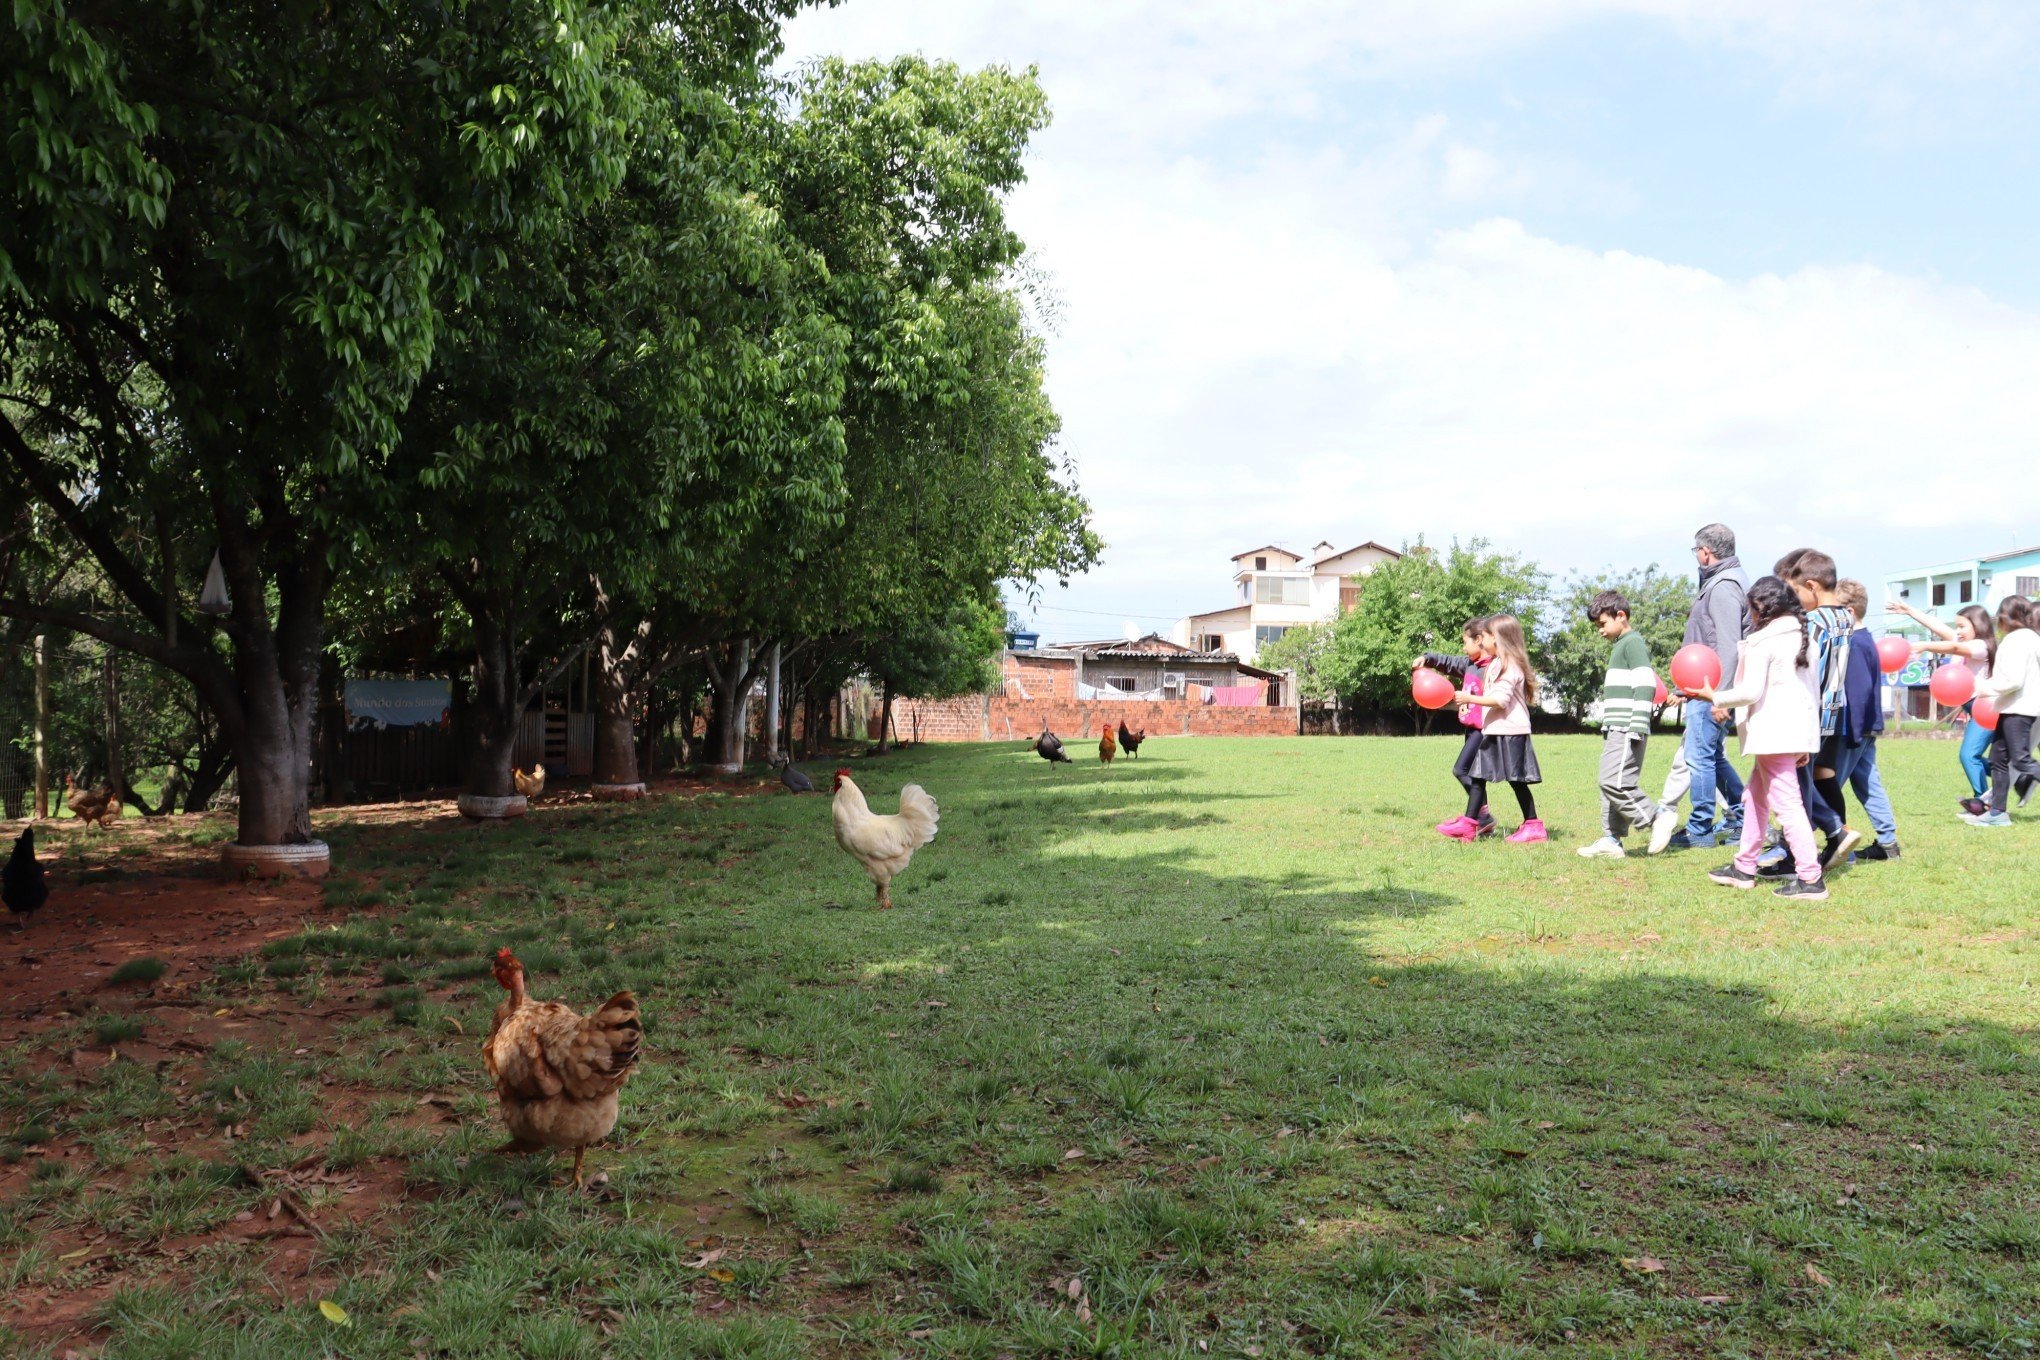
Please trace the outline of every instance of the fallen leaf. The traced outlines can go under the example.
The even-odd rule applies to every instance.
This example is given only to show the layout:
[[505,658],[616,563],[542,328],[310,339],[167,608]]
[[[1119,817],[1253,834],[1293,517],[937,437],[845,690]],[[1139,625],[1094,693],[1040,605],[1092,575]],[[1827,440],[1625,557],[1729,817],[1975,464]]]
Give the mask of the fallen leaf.
[[1080,1158],[1084,1156],[1084,1151],[1080,1148],[1073,1148],[1065,1151],[1062,1157],[1062,1161],[1067,1161]]
[[1065,1289],[1066,1296],[1074,1301],[1082,1296],[1083,1291],[1081,1278],[1072,1276],[1067,1282]]
[[231,1008],[223,1007],[213,1011],[213,1018],[220,1018],[225,1017],[231,1014]]
[[1535,1123],[1534,1128],[1541,1130],[1550,1130],[1557,1127],[1554,1121],[1539,1121]]
[[1624,1268],[1643,1274],[1652,1274],[1664,1272],[1666,1268],[1665,1263],[1654,1257],[1646,1255],[1634,1258],[1622,1258],[1621,1263]]
[[93,1249],[89,1247],[85,1247],[61,1255],[56,1259],[63,1261],[77,1259],[89,1255]]
[[328,1321],[338,1326],[347,1327],[352,1325],[351,1319],[345,1309],[328,1299],[323,1299],[318,1302],[318,1308],[322,1316]]
[[950,1003],[938,1000],[930,1000],[924,1004],[930,1009],[948,1008]]
[[1726,1304],[1731,1301],[1729,1296],[1719,1294],[1697,1295],[1693,1301],[1704,1304]]
[[1384,979],[1378,976],[1369,976],[1367,980],[1368,985],[1385,988],[1387,984]]
[[698,1270],[708,1268],[724,1258],[727,1254],[727,1248],[720,1248],[704,1252],[699,1258],[689,1263],[689,1267]]
[[730,1270],[718,1268],[708,1272],[709,1277],[723,1283],[733,1283],[734,1275]]
[[1805,1274],[1807,1279],[1814,1284],[1823,1287],[1828,1287],[1832,1285],[1832,1281],[1815,1265],[1809,1262],[1805,1267]]

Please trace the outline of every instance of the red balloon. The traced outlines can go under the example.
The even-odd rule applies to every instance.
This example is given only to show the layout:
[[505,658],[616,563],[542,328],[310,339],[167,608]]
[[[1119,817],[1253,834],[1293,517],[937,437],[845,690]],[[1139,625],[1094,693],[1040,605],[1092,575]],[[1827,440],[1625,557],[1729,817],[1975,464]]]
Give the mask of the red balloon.
[[1448,678],[1436,671],[1426,668],[1414,671],[1412,679],[1412,695],[1417,704],[1427,709],[1439,709],[1453,703],[1456,687]]
[[1719,686],[1722,676],[1721,660],[1712,649],[1703,644],[1694,643],[1681,647],[1672,659],[1671,670],[1674,681],[1684,692],[1692,693],[1701,688]]
[[1877,642],[1877,649],[1881,670],[1886,674],[1895,674],[1901,671],[1909,664],[1912,654],[1912,645],[1905,639],[1894,636],[1885,636]]
[[1654,685],[1653,706],[1663,707],[1669,700],[1669,692],[1663,680],[1654,675]]
[[1936,668],[1929,685],[1933,698],[1943,706],[1957,707],[1969,700],[1975,692],[1975,676],[1966,664],[1956,662]]
[[1999,713],[1993,700],[1987,696],[1975,698],[1971,708],[1971,719],[1985,730],[1996,730],[1999,720]]

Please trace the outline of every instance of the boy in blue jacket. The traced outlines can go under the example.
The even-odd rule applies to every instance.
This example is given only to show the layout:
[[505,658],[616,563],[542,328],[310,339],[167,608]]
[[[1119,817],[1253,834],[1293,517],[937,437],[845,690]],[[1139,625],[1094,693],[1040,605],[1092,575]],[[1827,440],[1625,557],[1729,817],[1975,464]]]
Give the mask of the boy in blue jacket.
[[1874,642],[1863,627],[1868,608],[1868,593],[1863,583],[1847,579],[1838,582],[1836,593],[1853,616],[1857,635],[1849,651],[1845,703],[1836,773],[1838,782],[1850,789],[1863,806],[1877,840],[1860,854],[1866,860],[1887,860],[1900,858],[1894,815],[1877,766],[1876,739],[1883,729],[1882,697],[1884,681]]

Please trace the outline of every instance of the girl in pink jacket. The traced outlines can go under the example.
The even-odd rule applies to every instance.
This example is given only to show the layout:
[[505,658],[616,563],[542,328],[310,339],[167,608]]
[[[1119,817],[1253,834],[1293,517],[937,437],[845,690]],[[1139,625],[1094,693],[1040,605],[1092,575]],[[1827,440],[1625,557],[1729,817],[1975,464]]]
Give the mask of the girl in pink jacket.
[[1747,591],[1753,631],[1739,644],[1736,679],[1729,689],[1698,688],[1696,695],[1712,701],[1717,722],[1725,719],[1729,710],[1739,709],[1738,732],[1742,752],[1753,761],[1745,788],[1743,834],[1739,852],[1731,863],[1708,874],[1712,882],[1740,889],[1753,888],[1770,816],[1775,813],[1798,868],[1798,876],[1777,889],[1777,896],[1810,901],[1825,900],[1827,896],[1811,823],[1801,797],[1796,768],[1806,763],[1821,744],[1819,697],[1809,655],[1806,620],[1796,593],[1776,576],[1766,576]]

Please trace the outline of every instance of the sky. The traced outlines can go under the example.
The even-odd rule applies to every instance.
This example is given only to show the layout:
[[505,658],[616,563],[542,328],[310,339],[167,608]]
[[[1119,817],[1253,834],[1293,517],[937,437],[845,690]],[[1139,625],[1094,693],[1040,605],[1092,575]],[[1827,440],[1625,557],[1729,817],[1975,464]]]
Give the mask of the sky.
[[1561,575],[1650,565],[1688,571],[1692,529],[1717,519],[1736,528],[1745,559],[1761,569],[1788,547],[1821,546],[1866,582],[1907,567],[2040,543],[2040,255],[2033,246],[2040,153],[2040,5],[2021,0],[1289,0],[848,0],[790,23],[785,60],[899,55],[1036,70],[1055,110],[1008,210],[1054,296],[1048,376],[1067,456],[1108,548],[1099,567],[1023,607],[1050,641],[1162,630],[1182,615],[1229,602],[1231,554],[1255,547],[1484,539]]

